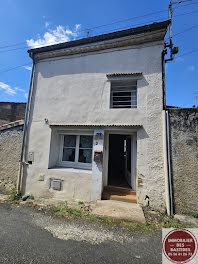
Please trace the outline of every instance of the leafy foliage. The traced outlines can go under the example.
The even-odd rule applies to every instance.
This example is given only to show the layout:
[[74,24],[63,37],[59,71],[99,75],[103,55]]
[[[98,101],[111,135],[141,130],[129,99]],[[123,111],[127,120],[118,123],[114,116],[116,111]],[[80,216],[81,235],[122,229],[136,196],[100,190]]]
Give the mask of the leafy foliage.
[[21,196],[21,194],[17,193],[17,190],[16,189],[12,189],[12,190],[9,197],[11,201],[15,201],[20,200]]
[[198,212],[194,213],[192,213],[192,216],[196,218],[198,218]]

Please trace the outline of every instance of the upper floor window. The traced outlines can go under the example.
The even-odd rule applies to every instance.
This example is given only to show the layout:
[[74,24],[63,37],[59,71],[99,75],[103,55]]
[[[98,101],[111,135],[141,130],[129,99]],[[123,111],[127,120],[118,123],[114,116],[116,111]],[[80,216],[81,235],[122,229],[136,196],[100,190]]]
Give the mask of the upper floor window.
[[93,140],[93,136],[87,135],[65,135],[62,137],[61,154],[61,161],[62,165],[64,165],[68,167],[79,168],[91,168],[92,158]]
[[110,100],[111,98],[110,107],[113,108],[137,108],[137,80],[115,80],[111,81],[111,89]]

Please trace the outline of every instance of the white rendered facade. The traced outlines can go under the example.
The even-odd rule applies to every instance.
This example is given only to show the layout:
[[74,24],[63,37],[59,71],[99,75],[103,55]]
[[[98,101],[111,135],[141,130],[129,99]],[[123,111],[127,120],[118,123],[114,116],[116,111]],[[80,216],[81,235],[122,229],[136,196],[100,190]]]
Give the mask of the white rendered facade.
[[[59,54],[54,51],[35,55],[35,69],[33,81],[33,91],[31,103],[27,142],[25,151],[27,162],[29,153],[33,153],[33,159],[32,164],[26,165],[23,172],[23,190],[26,194],[30,193],[39,198],[51,198],[59,200],[76,200],[94,202],[100,198],[104,186],[108,185],[109,134],[131,135],[132,143],[131,147],[132,189],[136,190],[138,204],[143,204],[146,194],[150,199],[150,204],[155,208],[164,208],[165,204],[165,165],[163,104],[162,69],[162,54],[164,47],[163,38],[166,30],[162,30],[155,40],[153,36],[157,32],[144,34],[143,38],[136,36],[112,40],[100,43],[84,45],[77,47],[66,49]],[[93,135],[92,162],[90,167],[68,167],[63,164],[60,159],[63,135],[76,135],[79,141],[80,135]],[[137,108],[127,108],[115,109],[110,107],[111,80],[137,80]],[[54,190],[49,186],[52,179],[61,180],[62,187],[60,191]],[[94,162],[94,151],[102,151],[102,162]],[[123,44],[119,42],[123,39]]]

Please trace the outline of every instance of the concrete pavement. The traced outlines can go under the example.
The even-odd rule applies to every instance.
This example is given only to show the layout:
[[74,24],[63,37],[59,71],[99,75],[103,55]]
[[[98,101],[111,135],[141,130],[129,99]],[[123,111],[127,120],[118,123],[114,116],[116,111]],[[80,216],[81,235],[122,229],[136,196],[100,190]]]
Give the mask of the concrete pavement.
[[126,203],[117,201],[107,200],[100,200],[102,201],[97,201],[95,205],[92,206],[92,210],[91,214],[103,217],[112,217],[118,219],[122,219],[130,221],[134,221],[142,223],[145,223],[145,218],[143,212],[143,211],[140,205],[131,203]]

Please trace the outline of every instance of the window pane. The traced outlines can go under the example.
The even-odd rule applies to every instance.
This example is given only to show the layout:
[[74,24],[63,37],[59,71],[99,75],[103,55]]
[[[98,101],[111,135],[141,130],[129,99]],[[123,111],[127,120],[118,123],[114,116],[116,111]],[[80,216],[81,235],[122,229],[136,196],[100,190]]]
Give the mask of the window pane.
[[92,149],[80,149],[79,152],[79,162],[86,163],[92,163]]
[[78,147],[83,148],[92,148],[93,141],[93,137],[91,136],[80,136],[80,146]]
[[76,147],[76,136],[74,135],[65,135],[64,138],[64,147]]
[[65,161],[69,161],[74,162],[75,160],[75,148],[64,148],[63,151],[63,155],[62,160]]

